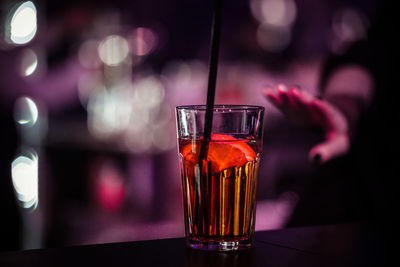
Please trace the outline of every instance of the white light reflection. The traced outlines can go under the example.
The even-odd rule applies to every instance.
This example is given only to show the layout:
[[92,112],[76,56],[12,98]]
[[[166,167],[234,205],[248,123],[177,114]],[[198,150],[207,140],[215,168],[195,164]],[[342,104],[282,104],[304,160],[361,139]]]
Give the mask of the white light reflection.
[[25,125],[30,126],[34,125],[37,122],[38,118],[38,110],[37,106],[33,100],[31,98],[27,97],[20,97],[16,102],[14,108],[14,118],[17,123],[21,125]]
[[126,39],[118,35],[111,35],[106,38],[99,44],[98,49],[98,53],[101,61],[107,65],[112,66],[116,66],[120,64],[127,58],[129,51],[129,47],[128,43]]
[[29,157],[25,156],[19,156],[12,162],[11,166],[12,182],[18,199],[20,203],[23,208],[31,208],[36,209],[38,202],[38,156],[36,153],[32,153]]
[[16,44],[23,44],[27,43],[32,40],[36,33],[37,29],[37,13],[35,5],[30,0],[21,4],[15,11],[11,18],[10,25],[10,35],[9,37],[12,42]]
[[37,68],[38,63],[38,59],[36,53],[31,49],[26,49],[22,52],[21,65],[21,75],[26,77],[32,75]]
[[175,134],[168,131],[170,127],[172,119],[171,111],[169,110],[169,106],[163,103],[165,91],[164,87],[160,80],[154,76],[149,76],[139,80],[133,85],[134,91],[132,102],[132,109],[130,117],[130,122],[126,130],[125,139],[125,145],[131,152],[139,153],[152,151],[153,152],[164,151],[170,149],[175,143]]
[[89,129],[96,137],[101,138],[106,138],[118,131],[118,122],[116,119],[117,105],[116,101],[112,98],[112,95],[108,92],[106,88],[97,88],[95,93],[91,97],[88,104],[88,117]]
[[250,3],[250,8],[253,15],[260,23],[266,23],[272,26],[278,27],[282,27],[291,25],[294,21],[297,14],[297,10],[295,2],[292,0],[252,0]]
[[129,84],[120,84],[122,85],[107,89],[104,87],[98,87],[90,96],[88,104],[88,123],[89,129],[93,135],[101,139],[106,139],[122,133],[128,126],[132,108],[132,99],[131,92],[133,87]]

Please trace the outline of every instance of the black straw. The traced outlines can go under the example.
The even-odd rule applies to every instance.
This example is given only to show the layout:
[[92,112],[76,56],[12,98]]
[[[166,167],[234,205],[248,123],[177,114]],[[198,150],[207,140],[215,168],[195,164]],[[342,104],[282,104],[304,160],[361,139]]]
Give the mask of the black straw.
[[213,117],[213,113],[215,97],[215,92],[217,75],[218,65],[219,48],[221,25],[222,0],[214,0],[214,14],[212,31],[211,40],[211,46],[209,68],[209,74],[207,94],[206,113],[205,118],[204,135],[203,139],[207,142],[211,140],[211,134]]

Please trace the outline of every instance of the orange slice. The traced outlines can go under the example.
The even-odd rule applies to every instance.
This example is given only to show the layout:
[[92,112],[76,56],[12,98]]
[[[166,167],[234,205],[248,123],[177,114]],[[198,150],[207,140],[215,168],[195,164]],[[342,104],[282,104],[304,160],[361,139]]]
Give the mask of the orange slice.
[[[216,173],[229,168],[236,167],[241,167],[246,163],[250,161],[254,161],[256,157],[256,154],[252,148],[242,140],[233,137],[228,135],[217,134],[213,134],[211,137],[212,142],[209,143],[209,145],[206,162],[202,163],[205,164],[211,162],[212,171]],[[191,165],[193,165],[197,163],[200,152],[200,143],[196,143],[195,145],[189,144],[183,147],[181,153],[185,161]]]

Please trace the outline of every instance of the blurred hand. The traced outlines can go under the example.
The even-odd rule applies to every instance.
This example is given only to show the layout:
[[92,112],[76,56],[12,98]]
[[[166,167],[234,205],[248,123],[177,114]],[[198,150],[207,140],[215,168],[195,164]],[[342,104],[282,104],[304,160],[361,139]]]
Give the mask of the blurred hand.
[[345,154],[349,151],[350,145],[350,139],[348,121],[341,111],[333,105],[326,101],[318,99],[303,91],[295,87],[289,89],[284,85],[279,84],[274,88],[264,88],[264,94],[269,101],[291,119],[304,124],[320,128],[325,133],[325,140],[315,145],[309,152],[309,158],[313,163],[322,164],[334,158]]

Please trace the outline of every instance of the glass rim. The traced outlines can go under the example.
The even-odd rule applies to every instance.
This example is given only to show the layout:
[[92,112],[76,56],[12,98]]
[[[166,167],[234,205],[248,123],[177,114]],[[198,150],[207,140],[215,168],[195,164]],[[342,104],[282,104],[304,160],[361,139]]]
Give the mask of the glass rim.
[[[266,109],[262,106],[254,105],[234,105],[228,104],[230,105],[225,105],[221,104],[223,105],[214,105],[214,107],[213,112],[217,112],[236,111],[246,111],[244,110],[253,111],[263,111]],[[206,111],[206,105],[179,105],[181,106],[176,106],[176,110],[189,110]]]

